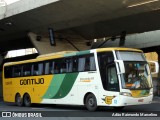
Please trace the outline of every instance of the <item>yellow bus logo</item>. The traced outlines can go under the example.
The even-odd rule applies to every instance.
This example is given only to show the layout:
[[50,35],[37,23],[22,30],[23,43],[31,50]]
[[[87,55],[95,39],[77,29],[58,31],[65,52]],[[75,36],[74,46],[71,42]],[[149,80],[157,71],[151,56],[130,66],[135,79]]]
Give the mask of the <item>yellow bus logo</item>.
[[112,104],[112,99],[116,97],[114,96],[106,96],[105,99],[105,103],[108,104]]

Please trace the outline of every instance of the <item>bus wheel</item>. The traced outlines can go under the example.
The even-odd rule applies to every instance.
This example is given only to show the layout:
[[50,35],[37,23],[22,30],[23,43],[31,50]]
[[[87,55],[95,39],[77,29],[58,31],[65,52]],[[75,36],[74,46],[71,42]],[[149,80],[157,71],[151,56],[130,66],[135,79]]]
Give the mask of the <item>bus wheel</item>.
[[87,109],[90,111],[95,111],[97,108],[97,102],[96,98],[93,94],[89,94],[86,98],[85,104]]
[[27,92],[24,96],[23,101],[24,99],[24,104],[26,107],[30,107],[31,105],[31,99],[29,94]]
[[23,99],[22,99],[20,94],[18,94],[20,93],[16,94],[15,101],[16,105],[19,106],[23,106]]

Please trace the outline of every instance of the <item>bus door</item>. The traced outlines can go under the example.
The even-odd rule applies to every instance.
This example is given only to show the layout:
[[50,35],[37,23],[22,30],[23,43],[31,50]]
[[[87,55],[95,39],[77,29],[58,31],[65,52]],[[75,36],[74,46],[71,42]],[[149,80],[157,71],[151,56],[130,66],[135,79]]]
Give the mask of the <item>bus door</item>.
[[106,87],[107,93],[105,99],[106,104],[110,105],[110,104],[114,105],[112,104],[116,105],[117,103],[120,89],[119,84],[117,73],[117,71],[115,63],[113,63],[111,64],[106,66]]
[[118,97],[120,89],[119,85],[119,81],[118,78],[116,64],[118,64],[114,62],[114,60],[113,53],[111,52],[102,52],[104,53],[99,53],[98,56],[99,66],[100,72],[103,88],[105,91],[105,100],[106,104],[110,105],[114,103],[115,104],[117,104]]
[[107,85],[107,89],[108,91],[119,92],[119,83],[117,73],[116,67],[114,63],[112,64],[107,66],[106,69],[106,73]]

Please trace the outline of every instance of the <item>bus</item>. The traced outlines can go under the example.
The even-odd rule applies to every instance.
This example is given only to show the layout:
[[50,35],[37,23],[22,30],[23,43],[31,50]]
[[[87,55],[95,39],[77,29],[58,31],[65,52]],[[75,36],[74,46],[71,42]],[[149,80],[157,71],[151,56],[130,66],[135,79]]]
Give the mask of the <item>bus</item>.
[[[146,60],[144,54],[141,50],[129,48],[98,48],[100,49],[95,49],[83,51],[78,52],[72,51],[53,53],[45,55],[41,55],[34,59],[16,62],[5,63],[3,67],[3,98],[5,102],[13,102],[20,106],[25,106],[29,107],[32,103],[45,104],[51,104],[74,105],[83,105],[90,111],[94,111],[100,106],[109,106],[115,109],[119,110],[127,106],[134,105],[149,104],[152,102],[153,94],[153,86],[152,81],[151,72],[149,68],[149,64]],[[155,63],[155,72],[153,73],[158,73],[158,65],[155,61],[151,63]]]

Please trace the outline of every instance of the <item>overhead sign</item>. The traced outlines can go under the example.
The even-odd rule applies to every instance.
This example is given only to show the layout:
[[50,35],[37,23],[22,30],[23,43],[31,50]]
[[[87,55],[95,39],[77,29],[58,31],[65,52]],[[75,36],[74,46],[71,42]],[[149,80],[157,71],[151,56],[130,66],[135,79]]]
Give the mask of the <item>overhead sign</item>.
[[56,43],[54,34],[54,30],[52,28],[48,28],[49,33],[50,41],[51,46],[56,46]]

